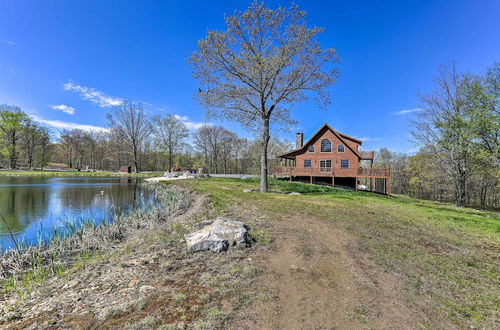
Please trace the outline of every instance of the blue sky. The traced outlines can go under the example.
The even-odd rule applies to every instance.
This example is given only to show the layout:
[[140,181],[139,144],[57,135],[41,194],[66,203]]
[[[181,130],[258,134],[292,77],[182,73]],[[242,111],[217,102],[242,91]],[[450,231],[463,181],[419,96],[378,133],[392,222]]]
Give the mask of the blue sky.
[[[207,29],[224,29],[223,14],[248,7],[249,1],[118,1],[97,0],[75,1],[46,1],[0,0],[0,103],[16,104],[53,129],[77,127],[87,128],[106,126],[106,114],[112,105],[125,98],[144,102],[151,113],[176,113],[193,129],[205,121],[204,109],[192,98],[197,85],[185,60],[195,49],[197,40],[205,37]],[[313,102],[295,104],[291,114],[300,125],[289,132],[279,132],[280,136],[293,141],[296,130],[304,132],[307,139],[325,121],[339,131],[365,140],[363,150],[385,147],[399,151],[410,152],[415,149],[409,140],[408,118],[416,112],[406,111],[419,108],[417,92],[432,88],[432,77],[438,65],[455,60],[460,70],[480,72],[500,59],[500,0],[458,1],[296,1],[297,5],[308,12],[308,24],[327,28],[319,40],[324,47],[335,47],[341,57],[339,80],[330,88],[332,103],[326,111],[317,108]],[[223,123],[243,136],[250,136],[234,123]],[[266,1],[267,6],[290,5],[291,1]]]

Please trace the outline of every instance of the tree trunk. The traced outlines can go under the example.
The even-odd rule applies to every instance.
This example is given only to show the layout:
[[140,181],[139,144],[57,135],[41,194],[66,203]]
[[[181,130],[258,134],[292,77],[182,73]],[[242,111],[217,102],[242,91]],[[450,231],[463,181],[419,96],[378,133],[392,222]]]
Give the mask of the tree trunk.
[[44,169],[45,153],[45,149],[42,149],[42,153],[41,157],[42,157],[40,165],[41,171],[45,170]]
[[173,149],[169,148],[169,169],[172,169],[173,165],[173,155],[172,150]]
[[485,207],[486,203],[487,187],[483,185],[480,191],[480,205]]
[[135,169],[135,173],[139,173],[138,163],[137,156],[137,151],[138,150],[134,149],[133,154],[133,160]]
[[12,147],[10,155],[10,161],[11,169],[16,169],[17,165],[16,145],[16,140],[15,133],[12,133],[12,139],[11,144],[12,142]]
[[456,205],[464,207],[467,206],[467,202],[466,185],[466,181],[465,177],[462,177],[458,178],[457,183],[456,190],[457,188],[456,197]]
[[260,173],[260,193],[268,193],[268,171],[267,167],[268,163],[268,156],[267,158],[268,150],[268,146],[270,135],[269,118],[263,118],[262,140],[261,143],[261,155],[260,166],[261,164]]

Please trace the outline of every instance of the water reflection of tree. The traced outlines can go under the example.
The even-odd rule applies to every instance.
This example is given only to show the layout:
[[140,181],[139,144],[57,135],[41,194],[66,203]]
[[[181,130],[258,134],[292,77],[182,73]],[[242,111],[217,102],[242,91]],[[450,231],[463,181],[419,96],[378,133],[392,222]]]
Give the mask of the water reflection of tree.
[[81,186],[76,188],[74,187],[64,188],[59,191],[58,198],[62,206],[70,211],[81,211],[86,210],[94,206],[101,206],[119,208],[131,204],[130,201],[135,199],[134,198],[135,185],[117,184],[109,184],[111,185],[97,186]]
[[[104,210],[109,210],[112,214],[134,206],[140,194],[140,190],[136,184],[136,180],[128,178],[113,180],[104,180],[104,184],[89,185],[102,182],[95,178],[85,178],[69,181],[78,185],[66,185],[62,177],[55,180],[37,177],[25,177],[23,178],[2,178],[1,183],[9,186],[0,187],[0,209],[7,221],[10,230],[17,232],[22,231],[32,222],[49,218],[53,216],[70,217],[79,216],[80,214],[89,215],[102,214]],[[4,224],[0,223],[0,233],[7,231]],[[48,185],[36,186],[43,183],[48,183]],[[59,211],[63,210],[62,215]]]
[[[9,184],[10,186],[0,188],[0,210],[7,222],[9,229],[14,232],[21,231],[34,220],[38,220],[41,213],[45,214],[47,210],[49,197],[49,192],[46,187],[32,186],[16,186],[12,177],[7,180],[2,180],[5,184]],[[23,184],[38,184],[41,182],[36,178],[29,177]],[[0,221],[0,233],[6,232],[5,224]]]

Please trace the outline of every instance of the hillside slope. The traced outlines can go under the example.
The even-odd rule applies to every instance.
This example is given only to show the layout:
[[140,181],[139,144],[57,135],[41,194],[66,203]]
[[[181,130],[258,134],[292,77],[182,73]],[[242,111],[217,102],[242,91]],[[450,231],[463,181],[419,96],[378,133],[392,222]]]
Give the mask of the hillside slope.
[[[245,221],[253,221],[258,242],[267,244],[267,249],[259,249],[251,258],[264,272],[259,282],[273,294],[249,309],[262,328],[337,327],[343,328],[372,327],[376,328],[455,327],[467,327],[494,328],[499,326],[498,307],[500,240],[500,219],[496,213],[459,208],[445,204],[402,197],[394,198],[340,189],[284,182],[273,180],[271,190],[279,192],[270,194],[246,193],[242,189],[257,189],[257,182],[252,180],[213,179],[180,183],[202,193],[209,193],[218,211]],[[284,194],[291,191],[302,192],[297,196]]]
[[[498,214],[402,197],[394,198],[362,192],[272,180],[271,194],[242,191],[259,188],[256,179],[216,178],[174,181],[170,184],[194,190],[192,206],[186,213],[154,226],[145,226],[108,250],[84,251],[75,255],[68,267],[51,274],[50,268],[28,272],[16,279],[0,280],[0,328],[55,328],[197,329],[331,329],[386,328],[390,329],[417,328],[499,328],[498,301],[500,258],[500,220]],[[255,244],[245,249],[234,248],[222,253],[187,253],[183,235],[191,230],[193,223],[224,214],[249,224]],[[301,195],[287,195],[293,191]]]

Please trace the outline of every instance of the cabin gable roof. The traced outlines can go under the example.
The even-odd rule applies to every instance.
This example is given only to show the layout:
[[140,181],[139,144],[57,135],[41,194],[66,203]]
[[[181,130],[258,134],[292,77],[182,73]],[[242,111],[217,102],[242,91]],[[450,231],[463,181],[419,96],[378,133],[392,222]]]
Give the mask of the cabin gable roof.
[[357,143],[360,145],[362,144],[362,141],[353,137],[344,134],[336,131],[327,123],[325,123],[305,142],[301,148],[295,149],[289,152],[277,156],[280,157],[287,158],[287,156],[291,157],[302,153],[306,151],[306,149],[310,143],[320,137],[320,133],[325,129],[329,130],[349,149],[359,158],[361,158],[360,154],[347,143],[346,144],[345,139],[347,139]]

